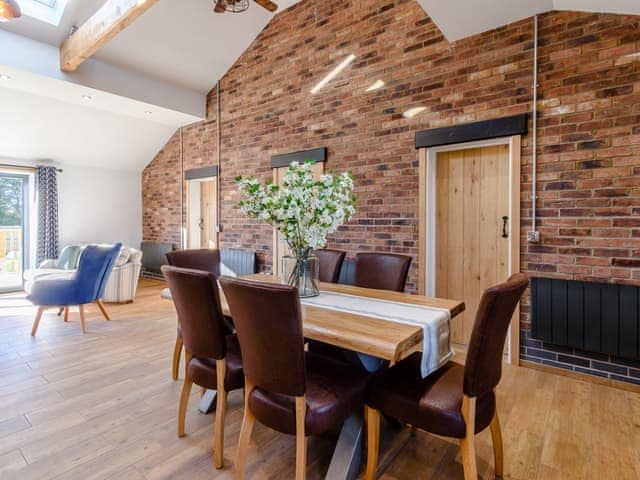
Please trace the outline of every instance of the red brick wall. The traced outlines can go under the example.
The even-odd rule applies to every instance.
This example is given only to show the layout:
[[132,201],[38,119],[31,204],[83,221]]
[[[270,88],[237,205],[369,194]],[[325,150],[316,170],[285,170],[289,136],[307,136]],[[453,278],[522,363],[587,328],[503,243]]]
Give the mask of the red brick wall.
[[[347,250],[351,255],[365,249],[413,254],[415,261],[409,279],[414,290],[417,279],[418,244],[417,221],[418,174],[414,135],[418,130],[516,114],[531,111],[533,20],[529,19],[450,44],[414,0],[361,0],[352,2],[305,0],[275,17],[221,81],[221,193],[222,245],[256,249],[266,269],[271,265],[272,230],[267,226],[245,220],[237,208],[233,177],[253,174],[264,180],[271,177],[270,155],[323,146],[329,147],[328,170],[351,170],[355,175],[358,204],[357,216],[330,239],[329,246]],[[640,17],[562,12],[540,16],[538,214],[542,241],[537,245],[522,243],[521,270],[573,278],[640,283],[640,55]],[[143,172],[144,239],[180,243],[179,187],[180,141],[176,134]],[[183,128],[183,168],[216,164],[216,100],[214,91],[209,95],[208,122]],[[530,135],[522,139],[522,234],[530,228],[531,150]],[[309,95],[309,89],[350,52],[358,59],[319,94]],[[408,121],[401,115],[404,110],[417,105],[428,107],[425,112]],[[385,88],[367,94],[364,89],[379,78],[386,82]],[[523,319],[526,327],[527,307],[523,306]]]

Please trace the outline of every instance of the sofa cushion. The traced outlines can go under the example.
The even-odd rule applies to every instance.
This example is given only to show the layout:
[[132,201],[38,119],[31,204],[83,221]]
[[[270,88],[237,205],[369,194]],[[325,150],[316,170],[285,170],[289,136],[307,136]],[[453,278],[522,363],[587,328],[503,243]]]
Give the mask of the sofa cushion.
[[59,257],[56,262],[55,268],[59,269],[68,270],[72,270],[77,268],[79,258],[82,250],[82,246],[78,245],[69,245],[64,247],[60,253]]
[[121,249],[114,265],[114,267],[120,267],[129,261],[130,257],[131,254],[129,249],[124,247]]

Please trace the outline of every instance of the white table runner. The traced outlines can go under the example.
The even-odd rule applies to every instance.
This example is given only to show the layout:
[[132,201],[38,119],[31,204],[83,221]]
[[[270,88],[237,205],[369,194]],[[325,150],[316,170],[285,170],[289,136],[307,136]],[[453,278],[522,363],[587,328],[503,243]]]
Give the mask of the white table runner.
[[423,345],[421,369],[422,376],[425,377],[437,370],[452,357],[454,353],[450,344],[450,312],[446,309],[403,303],[380,299],[323,291],[319,296],[301,299],[302,304],[378,318],[395,322],[421,326],[423,330]]

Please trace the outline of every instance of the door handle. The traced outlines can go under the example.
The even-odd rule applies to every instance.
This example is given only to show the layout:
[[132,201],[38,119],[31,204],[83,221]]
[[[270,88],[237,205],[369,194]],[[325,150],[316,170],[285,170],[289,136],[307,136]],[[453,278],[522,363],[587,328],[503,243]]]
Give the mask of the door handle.
[[502,228],[502,238],[508,238],[507,228],[508,216],[503,216],[502,219],[503,223]]
[[203,218],[200,218],[198,225],[200,229],[200,230],[204,230],[204,222]]

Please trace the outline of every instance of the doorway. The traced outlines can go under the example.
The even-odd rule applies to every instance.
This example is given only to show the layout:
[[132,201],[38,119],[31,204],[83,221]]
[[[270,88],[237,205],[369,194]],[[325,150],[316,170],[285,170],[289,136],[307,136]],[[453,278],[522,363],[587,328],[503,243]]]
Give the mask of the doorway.
[[7,170],[0,170],[0,293],[18,291],[22,290],[23,280],[23,271],[28,267],[30,258],[30,211],[29,192],[31,175]]
[[200,178],[187,181],[187,248],[193,249],[198,248],[217,248],[218,242],[217,238],[218,232],[217,209],[217,177],[212,177],[208,178]]
[[[451,321],[451,338],[453,343],[463,348],[468,344],[476,313],[482,293],[489,287],[501,282],[519,270],[519,171],[520,136],[500,139],[425,149],[420,150],[421,182],[421,247],[425,260],[421,277],[426,295],[464,300],[466,311]],[[519,315],[517,311],[509,335],[507,350],[509,359],[517,362],[519,351]]]

